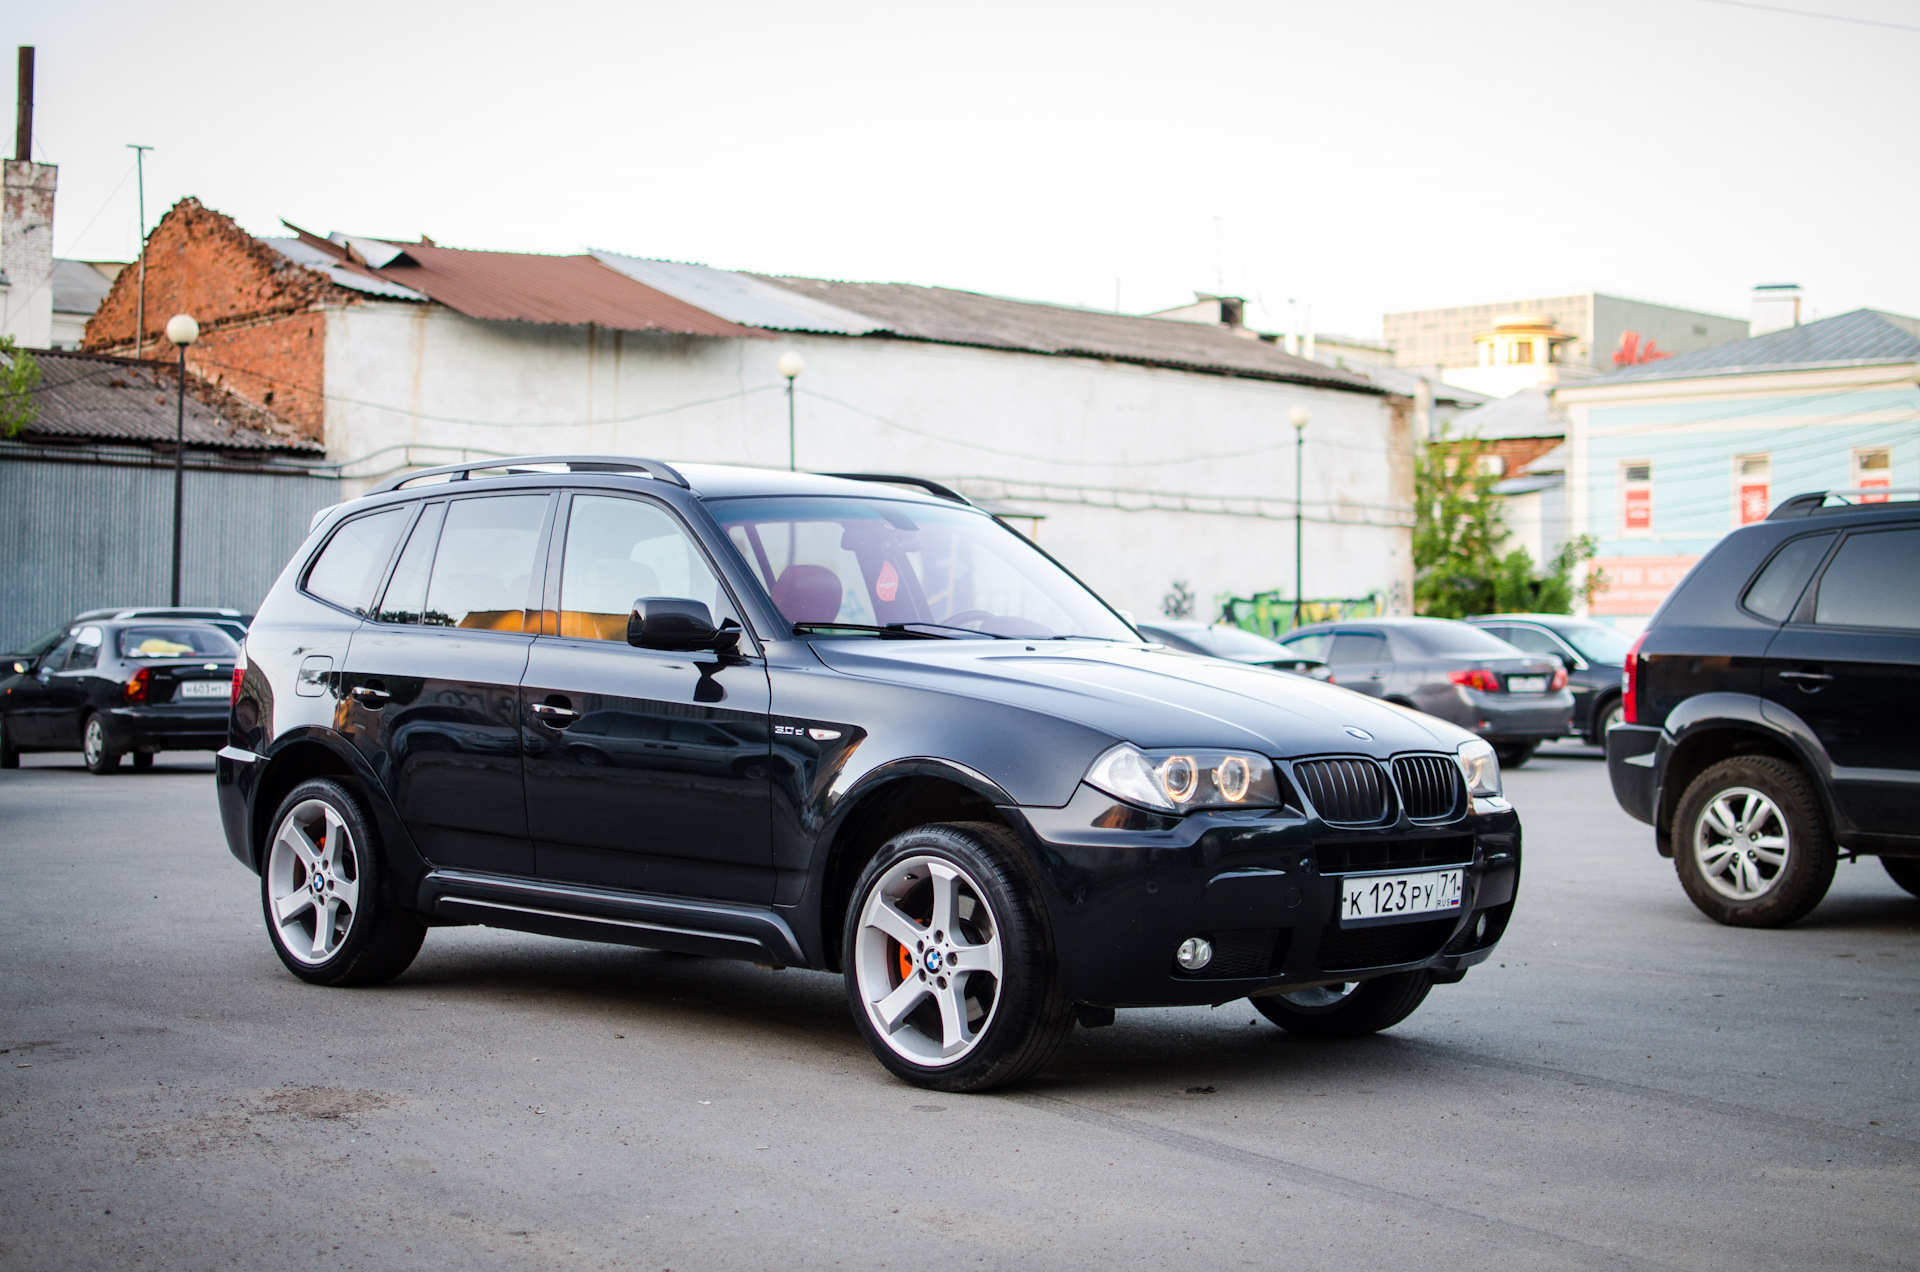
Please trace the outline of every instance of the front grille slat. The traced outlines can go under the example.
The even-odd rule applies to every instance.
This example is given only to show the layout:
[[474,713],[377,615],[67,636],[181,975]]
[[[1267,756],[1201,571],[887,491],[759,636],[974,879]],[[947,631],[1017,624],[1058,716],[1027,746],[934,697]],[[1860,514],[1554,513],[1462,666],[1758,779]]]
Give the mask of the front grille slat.
[[1330,823],[1359,825],[1377,823],[1386,819],[1390,806],[1387,782],[1380,766],[1368,760],[1330,758],[1296,762],[1293,767],[1300,785],[1322,819]]
[[1451,757],[1434,755],[1399,756],[1393,763],[1394,777],[1400,789],[1403,806],[1412,820],[1445,820],[1455,816],[1460,807],[1465,785],[1457,764]]
[[1459,923],[1456,917],[1445,919],[1350,929],[1341,929],[1330,925],[1322,930],[1316,961],[1322,971],[1344,971],[1424,961],[1440,951]]

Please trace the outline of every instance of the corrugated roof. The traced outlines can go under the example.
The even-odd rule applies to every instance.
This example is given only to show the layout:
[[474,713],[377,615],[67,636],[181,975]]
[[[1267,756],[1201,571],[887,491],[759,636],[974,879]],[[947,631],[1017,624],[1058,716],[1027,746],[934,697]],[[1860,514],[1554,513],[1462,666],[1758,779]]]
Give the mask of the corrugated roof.
[[872,318],[746,274],[695,264],[640,258],[595,249],[593,258],[633,279],[732,322],[765,329],[861,336],[881,329],[883,324]]
[[[1569,428],[1569,421],[1564,411],[1553,401],[1548,386],[1530,386],[1505,397],[1457,415],[1449,422],[1449,434],[1455,437],[1475,436],[1488,440],[1508,438],[1565,436]],[[1576,381],[1573,385],[1590,381]]]
[[367,271],[375,277],[410,288],[472,318],[569,325],[590,325],[616,330],[652,330],[683,334],[742,337],[758,333],[644,284],[585,255],[555,256],[445,248],[425,243],[376,240],[402,250],[386,267]]
[[1562,386],[1571,389],[1593,385],[1823,367],[1920,360],[1920,319],[1864,308],[1835,316],[1628,368],[1599,377]]
[[298,238],[276,238],[259,240],[298,264],[323,273],[337,285],[360,292],[388,299],[423,302],[429,299],[426,295],[407,287],[380,279]]
[[90,315],[96,312],[112,286],[111,280],[88,262],[61,258],[55,258],[51,280],[53,312]]
[[1154,366],[1322,385],[1371,393],[1387,392],[1365,377],[1288,354],[1274,344],[1233,334],[1227,328],[997,297],[950,289],[894,283],[853,283],[802,278],[753,275],[782,288],[865,315],[881,323],[885,333],[902,338],[1046,354],[1100,358]]
[[[171,442],[175,439],[178,385],[173,368],[165,364],[74,352],[34,350],[31,355],[41,368],[40,383],[33,393],[36,415],[19,436],[20,440]],[[189,446],[227,451],[277,451],[316,455],[324,453],[320,444],[290,431],[274,416],[191,374],[186,402],[184,435]]]

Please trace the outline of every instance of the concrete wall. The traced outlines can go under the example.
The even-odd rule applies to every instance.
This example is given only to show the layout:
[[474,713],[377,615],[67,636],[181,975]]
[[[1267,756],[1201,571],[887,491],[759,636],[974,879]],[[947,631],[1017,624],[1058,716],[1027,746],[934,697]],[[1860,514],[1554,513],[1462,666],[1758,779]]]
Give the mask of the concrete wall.
[[53,222],[57,176],[56,166],[17,160],[0,161],[0,265],[8,284],[0,298],[0,335],[11,336],[21,348],[46,348],[52,343]]
[[807,359],[796,400],[798,465],[803,469],[892,471],[934,478],[1040,516],[1039,541],[1118,606],[1151,615],[1175,580],[1187,583],[1207,613],[1219,594],[1293,589],[1294,433],[1286,421],[1292,405],[1307,406],[1305,591],[1312,598],[1380,593],[1402,610],[1410,598],[1411,446],[1405,412],[1375,396],[1118,364],[893,340],[800,336],[776,339],[713,339],[470,320],[438,306],[367,304],[329,312],[325,349],[327,446],[356,491],[403,466],[454,461],[469,453],[604,452],[785,468],[788,456],[787,402],[775,361],[788,348]]
[[1611,360],[1625,330],[1639,333],[1642,350],[1652,339],[1660,351],[1677,355],[1749,337],[1747,319],[1738,319],[1605,295],[1593,297],[1592,365],[1602,373],[1615,369]]
[[[173,476],[171,467],[29,460],[0,453],[0,620],[0,650],[11,650],[85,609],[122,605],[166,605],[170,595]],[[308,476],[187,469],[184,482],[183,603],[195,606],[227,606],[251,613],[306,533],[313,513],[339,498],[339,482]]]

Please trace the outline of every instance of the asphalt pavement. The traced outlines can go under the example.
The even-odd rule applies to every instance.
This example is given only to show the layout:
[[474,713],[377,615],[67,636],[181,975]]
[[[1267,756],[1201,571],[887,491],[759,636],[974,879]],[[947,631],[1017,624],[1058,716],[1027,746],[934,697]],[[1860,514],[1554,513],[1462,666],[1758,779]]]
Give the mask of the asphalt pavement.
[[1121,1013],[1114,1028],[1077,1031],[1055,1064],[1021,1089],[981,1097],[934,1095],[891,1080],[859,1039],[837,978],[472,928],[436,929],[409,973],[381,989],[318,990],[288,976],[268,948],[256,882],[223,845],[206,757],[166,754],[152,773],[91,777],[69,756],[33,756],[0,778],[0,1264],[3,1268],[1054,1268],[1384,1267],[1885,1268],[1920,1266],[1919,905],[1871,862],[1842,865],[1832,894],[1810,919],[1785,932],[1720,929],[1693,910],[1644,828],[1615,808],[1597,752],[1565,745],[1507,777],[1528,836],[1517,915],[1497,955],[1386,1035],[1334,1044],[1294,1040],[1237,1004]]

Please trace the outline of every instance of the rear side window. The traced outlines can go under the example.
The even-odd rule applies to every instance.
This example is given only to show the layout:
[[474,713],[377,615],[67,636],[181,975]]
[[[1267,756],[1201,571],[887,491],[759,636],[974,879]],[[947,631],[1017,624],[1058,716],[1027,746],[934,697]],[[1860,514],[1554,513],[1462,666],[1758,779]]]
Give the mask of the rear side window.
[[1786,621],[1792,614],[1806,584],[1831,544],[1834,535],[1830,532],[1792,540],[1777,552],[1748,589],[1742,604],[1752,613],[1777,623]]
[[378,613],[379,621],[388,623],[449,625],[444,616],[431,614],[426,609],[426,595],[429,576],[447,504],[434,502],[425,509],[410,535],[387,588]]
[[1555,639],[1542,630],[1525,625],[1501,629],[1486,629],[1491,634],[1525,652],[1561,658],[1565,651]]
[[1356,663],[1387,662],[1392,660],[1388,643],[1385,637],[1376,633],[1340,632],[1333,637],[1331,656],[1325,660],[1331,663]]
[[337,529],[308,572],[304,590],[312,595],[363,616],[368,613],[377,584],[411,509],[402,507],[390,509],[348,521]]
[[1920,631],[1920,528],[1850,534],[1822,576],[1815,605],[1815,623]]
[[549,500],[546,494],[481,497],[454,501],[448,507],[429,581],[425,610],[433,624],[472,629],[517,632],[527,630],[525,615],[536,551]]

